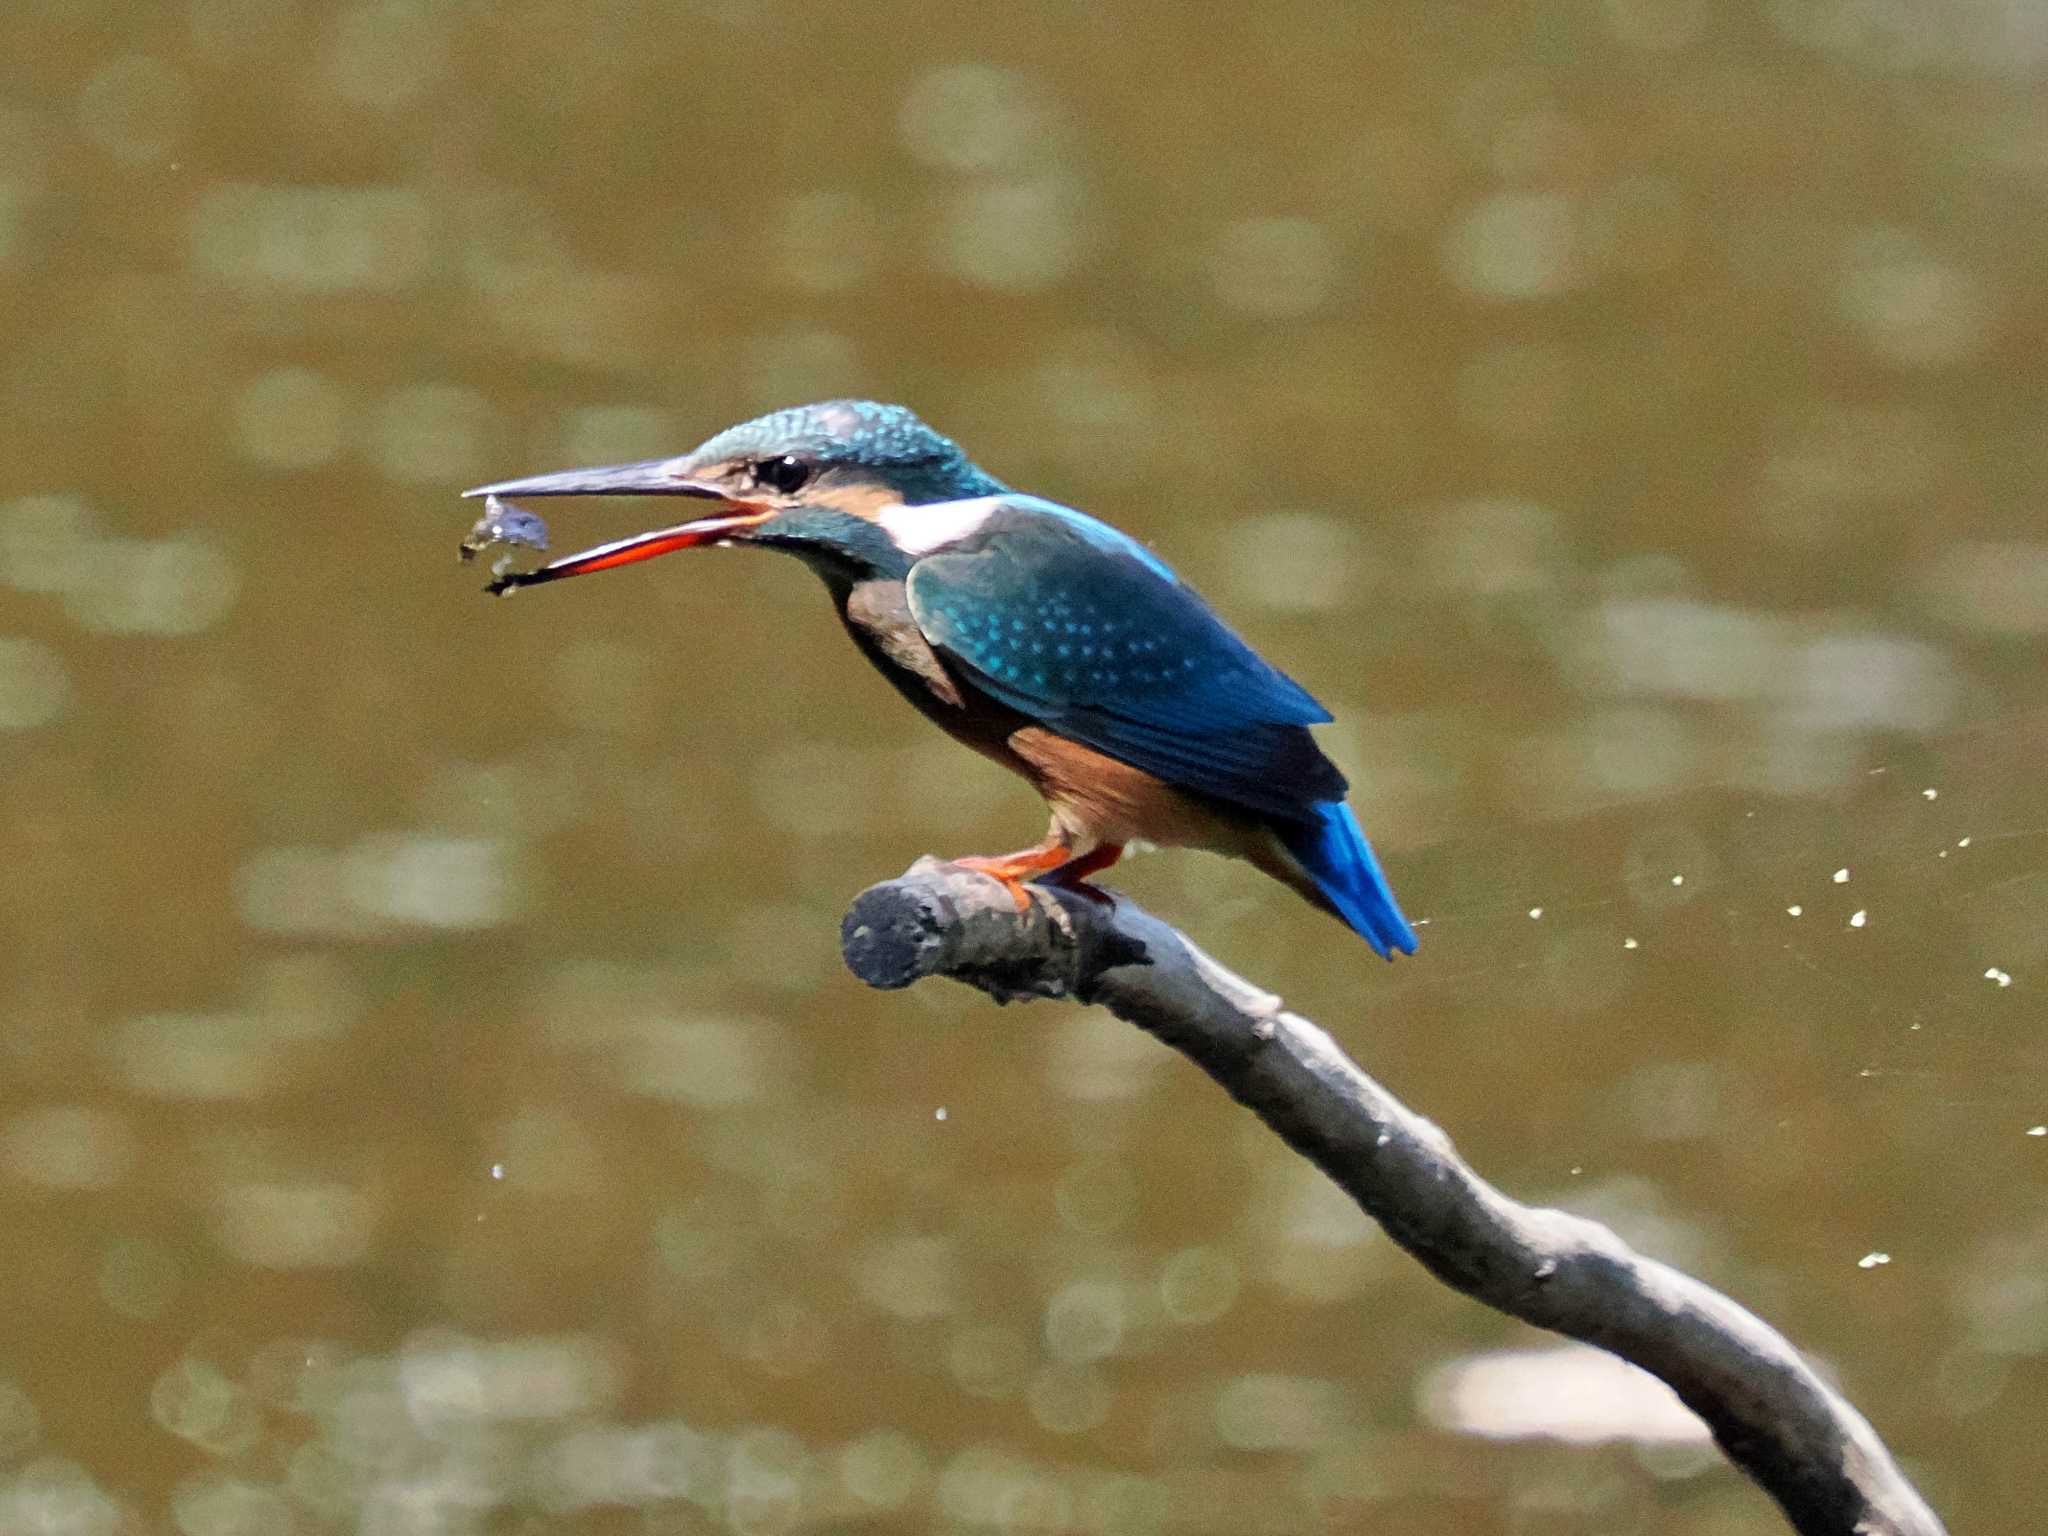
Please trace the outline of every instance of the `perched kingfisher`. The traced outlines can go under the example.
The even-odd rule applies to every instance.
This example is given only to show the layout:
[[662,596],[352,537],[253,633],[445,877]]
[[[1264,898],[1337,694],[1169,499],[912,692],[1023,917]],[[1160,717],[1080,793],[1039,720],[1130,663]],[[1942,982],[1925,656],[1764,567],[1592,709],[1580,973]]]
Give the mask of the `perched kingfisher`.
[[1209,849],[1245,859],[1352,926],[1383,957],[1414,951],[1416,939],[1346,801],[1347,781],[1306,729],[1332,717],[1308,692],[1261,658],[1150,550],[1112,527],[1065,506],[1008,489],[905,407],[861,401],[832,401],[778,411],[727,429],[681,457],[516,479],[467,491],[466,496],[670,495],[713,503],[701,516],[495,580],[490,591],[540,584],[704,545],[759,545],[792,553],[821,576],[854,643],[912,704],[962,742],[1028,779],[1050,805],[1051,827],[1040,845],[1004,856],[956,861],[1005,882],[1023,910],[1027,879],[1072,886],[1113,864],[1132,840]]

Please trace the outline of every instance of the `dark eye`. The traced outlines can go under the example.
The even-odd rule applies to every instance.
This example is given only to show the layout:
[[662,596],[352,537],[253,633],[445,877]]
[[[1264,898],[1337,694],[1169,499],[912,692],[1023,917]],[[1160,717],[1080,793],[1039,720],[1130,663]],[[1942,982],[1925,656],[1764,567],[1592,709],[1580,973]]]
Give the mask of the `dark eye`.
[[758,483],[780,494],[792,495],[802,488],[811,478],[813,471],[812,466],[794,455],[785,455],[758,461],[753,465],[753,476]]

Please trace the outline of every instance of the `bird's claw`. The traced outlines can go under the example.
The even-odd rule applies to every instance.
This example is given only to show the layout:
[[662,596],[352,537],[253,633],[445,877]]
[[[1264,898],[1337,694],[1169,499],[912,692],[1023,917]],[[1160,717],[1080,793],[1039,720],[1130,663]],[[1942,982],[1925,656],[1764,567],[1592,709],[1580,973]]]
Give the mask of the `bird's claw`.
[[1032,880],[988,865],[998,862],[965,858],[955,861],[961,866],[987,876],[1001,884],[1010,896],[1020,917],[1031,909],[1033,888],[1074,895],[1108,910],[1114,910],[1118,901],[1113,893],[1085,879],[1060,879],[1056,871]]
[[1020,876],[1001,867],[1003,861],[968,857],[955,861],[959,866],[987,876],[1002,885],[1010,896],[1020,916],[1030,911],[1031,898]]
[[1020,916],[1029,911],[1032,899],[1026,885],[1037,884],[1056,891],[1069,892],[1113,910],[1116,903],[1113,894],[1089,882],[1085,877],[1113,864],[1122,851],[1122,845],[1105,845],[1076,858],[1066,847],[1050,844],[1001,857],[967,856],[953,861],[960,867],[984,874],[1000,882],[1009,892]]
[[1040,852],[1034,849],[1030,854],[999,857],[967,856],[954,861],[961,867],[987,876],[999,882],[1008,892],[1019,915],[1027,913],[1032,905],[1032,899],[1026,885],[1028,876],[1044,873],[1058,864],[1048,864]]
[[1117,904],[1115,893],[1090,881],[1078,879],[1069,881],[1061,881],[1049,878],[1042,883],[1058,890],[1079,896],[1108,910],[1114,910]]

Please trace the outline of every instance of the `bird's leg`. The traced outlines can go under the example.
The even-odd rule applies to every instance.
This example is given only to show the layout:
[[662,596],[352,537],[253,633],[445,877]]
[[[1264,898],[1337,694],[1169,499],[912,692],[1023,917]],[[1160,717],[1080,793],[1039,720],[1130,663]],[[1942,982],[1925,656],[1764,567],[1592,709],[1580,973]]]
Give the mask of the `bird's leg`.
[[1020,915],[1029,909],[1030,899],[1023,885],[1030,877],[1061,871],[1071,864],[1086,862],[1093,854],[1078,860],[1073,858],[1071,848],[1054,835],[1044,843],[1029,849],[995,857],[967,856],[953,861],[961,867],[991,876],[1007,887]]
[[1071,859],[1045,875],[1041,883],[1060,887],[1111,906],[1115,904],[1111,894],[1090,882],[1087,877],[1110,867],[1116,863],[1124,851],[1124,845],[1119,843],[1104,843],[1087,853]]
[[959,866],[992,876],[1007,887],[1020,913],[1029,909],[1030,899],[1024,884],[1036,877],[1044,884],[1071,890],[1095,900],[1110,901],[1108,894],[1087,883],[1086,877],[1114,864],[1124,851],[1122,844],[1104,844],[1076,857],[1071,847],[1055,835],[1039,846],[998,857],[966,856],[953,861]]

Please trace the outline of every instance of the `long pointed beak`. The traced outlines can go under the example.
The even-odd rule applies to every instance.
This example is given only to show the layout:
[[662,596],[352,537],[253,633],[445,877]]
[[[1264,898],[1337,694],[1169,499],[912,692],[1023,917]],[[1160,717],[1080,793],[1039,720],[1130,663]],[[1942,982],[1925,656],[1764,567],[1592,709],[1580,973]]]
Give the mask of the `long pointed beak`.
[[774,516],[777,509],[742,501],[711,485],[681,476],[676,460],[655,461],[547,474],[478,487],[464,493],[465,497],[526,497],[586,495],[682,495],[717,502],[722,510],[686,522],[609,543],[556,560],[529,572],[508,573],[490,583],[485,591],[497,593],[633,563],[682,549],[720,543]]
[[685,474],[682,460],[664,459],[538,475],[474,488],[462,493],[467,499],[487,496],[518,497],[594,495],[682,495],[721,500],[729,499],[720,491]]

